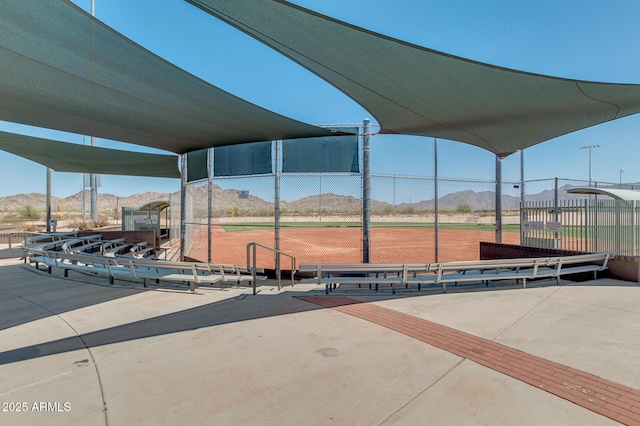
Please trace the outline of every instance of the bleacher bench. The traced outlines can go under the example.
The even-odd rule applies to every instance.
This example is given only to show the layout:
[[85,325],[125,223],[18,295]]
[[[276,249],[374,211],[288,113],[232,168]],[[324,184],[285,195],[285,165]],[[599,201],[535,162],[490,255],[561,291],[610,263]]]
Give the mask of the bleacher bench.
[[377,292],[379,284],[389,284],[395,294],[395,287],[403,284],[406,288],[415,284],[420,291],[423,285],[442,286],[442,290],[446,293],[447,283],[482,282],[488,285],[491,281],[508,280],[521,280],[524,289],[528,280],[543,278],[555,278],[558,285],[561,276],[571,274],[593,272],[595,280],[597,272],[607,269],[607,263],[614,253],[596,253],[558,257],[484,260],[453,262],[371,264],[301,264],[298,273],[313,274],[314,278],[302,278],[299,282],[308,283],[325,284],[327,294],[339,284],[353,283],[374,285]]

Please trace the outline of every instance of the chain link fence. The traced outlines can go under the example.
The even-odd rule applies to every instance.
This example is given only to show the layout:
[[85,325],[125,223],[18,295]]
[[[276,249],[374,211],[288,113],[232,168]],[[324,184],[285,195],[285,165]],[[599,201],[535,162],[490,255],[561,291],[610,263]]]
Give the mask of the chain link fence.
[[[371,199],[370,203],[369,262],[419,262],[469,260],[479,258],[479,242],[500,240],[505,243],[520,244],[522,238],[521,225],[523,213],[527,221],[566,222],[564,248],[587,251],[590,247],[582,233],[584,217],[569,212],[581,208],[570,205],[586,196],[566,193],[570,187],[589,186],[589,181],[561,178],[533,180],[523,182],[519,179],[502,179],[500,205],[496,205],[496,179],[474,179],[437,176],[436,153],[432,158],[419,157],[425,164],[425,171],[433,170],[434,176],[417,176],[372,172],[370,176]],[[186,185],[186,233],[185,255],[198,260],[232,264],[246,264],[247,244],[255,242],[295,255],[298,263],[354,263],[363,261],[365,246],[363,195],[363,173],[281,173],[274,161],[273,173],[264,175],[221,177]],[[495,176],[495,157],[487,157],[492,161],[478,161],[471,174]],[[549,204],[564,202],[568,203],[556,221],[554,216],[535,219],[534,215],[549,211]],[[276,268],[274,252],[258,249],[258,264],[266,268]],[[591,181],[592,186],[633,188],[627,185]],[[528,203],[543,203],[524,214],[521,210],[522,200]],[[418,160],[407,153],[407,162]],[[527,242],[537,238],[534,231]],[[503,214],[496,218],[498,206]],[[447,158],[440,162],[447,164],[452,158]]]
[[[209,195],[207,182],[187,185],[186,255],[191,258],[218,263],[245,264],[247,243],[257,242],[294,255],[298,263],[355,263],[363,261],[362,175],[354,174],[293,174],[212,180],[210,218],[206,215]],[[495,183],[490,181],[438,179],[438,190],[447,193],[435,202],[436,180],[432,177],[404,176],[375,174],[370,177],[372,190],[370,262],[409,262],[467,260],[478,256],[478,241],[495,241]],[[508,228],[508,242],[519,242],[519,201],[512,196],[503,213],[503,221]],[[275,257],[270,251],[258,249],[258,264],[269,269],[275,267]],[[276,203],[276,188],[280,189],[280,202]],[[476,191],[467,190],[471,185]]]

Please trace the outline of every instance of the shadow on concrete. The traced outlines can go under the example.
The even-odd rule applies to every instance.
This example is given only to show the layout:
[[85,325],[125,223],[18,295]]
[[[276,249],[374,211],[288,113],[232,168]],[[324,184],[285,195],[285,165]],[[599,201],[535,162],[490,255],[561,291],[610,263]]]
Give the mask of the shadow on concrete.
[[[270,295],[263,291],[256,296],[243,294],[236,297],[176,312],[76,336],[24,347],[0,353],[0,364],[7,364],[81,349],[97,347],[110,344],[222,325],[232,323],[315,310],[324,308],[298,299],[294,296],[324,296],[324,291],[317,292],[286,292]],[[47,300],[47,306],[25,319],[9,318],[17,312],[3,313],[2,327],[6,328],[44,317],[127,296],[145,290],[95,284],[76,278],[77,290],[98,290],[95,296],[88,299],[84,296],[76,303],[70,299],[68,293],[61,298],[52,291],[52,298]],[[376,293],[367,289],[360,289],[356,287],[351,290],[336,290],[330,295],[356,297],[369,301],[404,298],[434,294],[442,294],[440,288],[417,292],[400,289],[396,295],[388,291]],[[448,292],[491,291],[522,288],[519,284],[486,287],[480,284],[451,287]],[[29,268],[21,268],[20,273],[44,275],[44,281],[61,281],[66,282],[70,280],[34,271],[29,272]],[[544,282],[531,282],[529,287],[555,286],[555,280]],[[616,286],[637,286],[637,283],[614,281]],[[597,281],[569,284],[590,286],[599,285]],[[186,297],[198,297],[185,291]],[[607,285],[611,285],[611,280],[603,280]]]
[[22,249],[23,248],[2,248],[4,249],[0,249],[0,259],[20,259],[22,258],[24,253]]
[[[56,275],[50,275],[33,267],[19,264],[0,266],[0,308],[2,312],[0,319],[0,330],[6,329],[55,315],[129,296],[138,293],[150,290],[142,288],[129,288],[121,286],[114,286],[90,281],[100,279],[82,275],[77,275],[66,278]],[[33,294],[41,298],[47,295],[46,306],[33,301]]]
[[150,337],[193,330],[225,324],[262,318],[283,315],[322,308],[315,305],[292,298],[290,294],[282,293],[274,296],[253,296],[241,295],[234,298],[216,302],[181,311],[84,334],[80,336],[76,336],[24,347],[0,353],[0,365],[7,364],[61,353]]

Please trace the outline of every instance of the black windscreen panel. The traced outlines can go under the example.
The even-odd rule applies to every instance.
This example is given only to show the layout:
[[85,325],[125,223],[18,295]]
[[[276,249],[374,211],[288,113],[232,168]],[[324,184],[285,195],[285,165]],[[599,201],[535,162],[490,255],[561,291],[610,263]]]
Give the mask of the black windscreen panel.
[[208,163],[207,159],[208,155],[208,150],[206,149],[188,152],[187,155],[187,182],[192,182],[208,178]]
[[359,173],[358,127],[355,128],[345,128],[335,129],[345,132],[354,133],[353,135],[283,140],[283,161],[282,172],[340,172]]
[[272,142],[261,142],[224,146],[214,148],[214,176],[233,176],[263,174],[267,174],[272,173]]

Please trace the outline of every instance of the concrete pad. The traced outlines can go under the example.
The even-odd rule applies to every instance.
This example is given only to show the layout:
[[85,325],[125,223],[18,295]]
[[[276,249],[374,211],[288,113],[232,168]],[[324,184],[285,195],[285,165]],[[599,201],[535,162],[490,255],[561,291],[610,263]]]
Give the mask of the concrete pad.
[[566,400],[559,398],[514,379],[469,361],[465,360],[435,384],[417,397],[388,419],[388,424],[479,425],[517,425],[521,426],[556,425],[615,425],[619,423],[584,409]]
[[461,293],[434,294],[426,296],[400,296],[393,298],[376,299],[371,297],[356,297],[360,300],[368,300],[388,308],[454,328],[488,339],[493,339],[502,333],[525,314],[534,309],[542,303],[561,287],[554,286],[537,288],[496,290],[478,290]]
[[613,381],[640,390],[640,363],[637,356],[631,355],[640,353],[640,286],[608,286],[603,279],[602,286],[564,286],[551,298],[503,333],[496,341],[542,357]]
[[11,249],[7,243],[0,243],[0,265],[10,265],[17,264],[22,262],[21,258],[23,257],[24,253],[23,249],[20,246],[20,244],[14,244]]
[[[40,380],[23,386],[14,388],[9,391],[0,390],[0,402],[7,404],[7,410],[0,413],[0,424],[16,426],[21,425],[39,425],[64,426],[76,424],[81,425],[106,425],[102,395],[94,364],[86,361],[87,351],[77,351],[50,358],[46,362],[49,366],[58,367],[66,366],[65,370],[54,376],[48,376],[40,369],[33,369],[33,363],[29,362],[30,366],[26,368],[19,366],[7,367],[20,371]],[[0,371],[0,377],[4,376],[6,366],[1,366]],[[21,411],[16,411],[16,403],[20,404]],[[14,404],[13,409],[9,410],[10,403]]]
[[640,390],[640,364],[632,354],[640,351],[640,324],[640,285],[609,279],[602,279],[592,282],[546,287],[434,295],[426,297],[403,297],[375,302],[379,305],[422,318],[501,343],[528,353],[635,388]]
[[0,330],[16,326],[21,324],[50,316],[50,312],[28,301],[18,297],[4,293],[0,293],[0,312],[3,312],[0,316]]
[[[22,425],[43,424],[57,425],[80,424],[104,424],[103,403],[98,376],[90,352],[69,325],[56,316],[48,317],[4,329],[0,334],[0,401],[3,405],[0,409],[7,410],[0,413],[0,424]],[[58,348],[57,352],[46,357],[39,357],[39,348],[43,342],[57,342]]]
[[[200,306],[214,304],[241,295],[238,290],[211,290],[205,291],[200,289],[196,295],[190,292],[174,293],[159,290],[133,293],[127,289],[127,297],[110,300],[97,304],[90,303],[86,306],[70,311],[65,311],[60,317],[73,324],[76,331],[81,334],[89,333],[105,329],[105,320],[106,318],[110,327],[115,327],[195,308]],[[36,299],[32,295],[31,299]]]
[[[192,423],[227,424],[377,424],[439,378],[459,361],[458,357],[366,322],[328,310],[313,310],[298,313],[230,323],[198,329],[139,349],[101,363],[106,398],[114,408],[109,411],[110,422],[118,423],[179,423],[188,417]],[[304,302],[289,300],[292,309],[307,309]],[[159,413],[157,406],[170,408]],[[135,406],[126,402],[136,400]]]
[[[143,289],[140,283],[127,282],[110,287],[104,279],[77,274],[68,279],[35,271],[29,266],[0,266],[0,403],[15,401],[71,404],[71,410],[44,413],[31,410],[20,415],[0,412],[0,424],[180,424],[186,421],[196,424],[380,424],[384,422],[418,424],[612,424],[607,419],[546,392],[382,326],[358,318],[295,299],[295,295],[322,294],[324,289],[314,285],[287,287],[262,286],[257,297],[248,288],[220,290],[202,287],[194,294],[172,285]],[[638,286],[613,280],[601,280],[591,283],[510,290],[470,291],[442,294],[425,293],[375,294],[363,290],[358,298],[480,336],[621,383],[635,383],[638,372],[636,362],[640,299]]]

